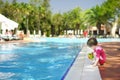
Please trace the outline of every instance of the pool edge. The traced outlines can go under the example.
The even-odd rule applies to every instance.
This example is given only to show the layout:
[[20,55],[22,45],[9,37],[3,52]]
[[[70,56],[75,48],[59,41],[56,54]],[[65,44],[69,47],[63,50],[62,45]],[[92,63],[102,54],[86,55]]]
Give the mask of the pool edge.
[[87,53],[90,51],[87,47],[85,44],[79,54],[75,60],[75,61],[68,72],[63,80],[102,80],[101,77],[98,67],[90,67],[90,62],[87,57]]

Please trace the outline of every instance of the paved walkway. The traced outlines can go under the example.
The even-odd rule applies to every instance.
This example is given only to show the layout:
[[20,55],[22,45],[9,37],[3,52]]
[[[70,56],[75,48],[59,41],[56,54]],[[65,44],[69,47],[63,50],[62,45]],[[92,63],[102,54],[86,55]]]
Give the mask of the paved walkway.
[[64,80],[102,80],[100,75],[98,67],[93,67],[91,66],[91,62],[89,61],[87,57],[87,53],[91,52],[91,50],[86,46],[84,46],[76,59],[73,65],[69,71],[67,75]]
[[107,55],[107,59],[106,63],[103,67],[99,67],[102,79],[103,80],[120,80],[120,42],[114,42],[116,43],[112,42],[110,43],[102,43],[102,47],[104,48]]

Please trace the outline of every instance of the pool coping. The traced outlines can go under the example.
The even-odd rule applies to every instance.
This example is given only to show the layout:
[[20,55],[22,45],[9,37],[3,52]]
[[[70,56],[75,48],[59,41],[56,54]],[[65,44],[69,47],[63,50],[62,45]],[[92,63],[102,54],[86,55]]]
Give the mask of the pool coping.
[[91,62],[87,57],[87,53],[91,52],[91,48],[90,50],[85,44],[79,53],[73,64],[70,68],[63,80],[102,80],[101,77],[98,67],[93,67],[91,66]]

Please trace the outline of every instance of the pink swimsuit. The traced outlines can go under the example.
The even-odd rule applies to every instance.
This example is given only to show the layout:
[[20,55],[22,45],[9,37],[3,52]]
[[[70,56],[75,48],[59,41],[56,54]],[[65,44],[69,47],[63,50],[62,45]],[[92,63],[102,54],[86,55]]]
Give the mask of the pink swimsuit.
[[106,55],[104,51],[101,46],[97,46],[94,50],[96,58],[96,59],[100,59],[99,60],[100,65],[103,65],[105,63],[106,59]]

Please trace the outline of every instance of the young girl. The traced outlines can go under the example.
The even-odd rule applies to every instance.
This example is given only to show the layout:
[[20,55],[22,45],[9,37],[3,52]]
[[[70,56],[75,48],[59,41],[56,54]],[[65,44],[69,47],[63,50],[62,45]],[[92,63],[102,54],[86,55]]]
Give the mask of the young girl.
[[98,46],[98,42],[97,42],[96,38],[91,38],[87,41],[87,45],[93,49],[94,51],[95,58],[95,62],[94,62],[93,66],[97,66],[99,62],[100,65],[103,65],[105,63],[106,59],[106,55],[102,47],[100,46]]

